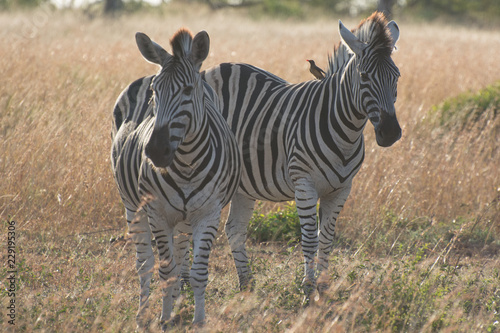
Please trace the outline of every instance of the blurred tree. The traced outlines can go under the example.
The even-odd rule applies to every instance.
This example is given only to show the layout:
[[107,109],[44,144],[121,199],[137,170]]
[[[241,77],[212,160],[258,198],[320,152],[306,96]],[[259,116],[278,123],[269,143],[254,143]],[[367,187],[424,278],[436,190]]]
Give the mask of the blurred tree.
[[378,0],[378,3],[377,10],[384,13],[384,14],[388,20],[391,20],[393,15],[392,14],[393,7],[396,1],[397,0]]
[[257,5],[262,3],[263,2],[259,0],[253,1],[255,0],[250,0],[228,1],[224,1],[204,0],[209,6],[211,9],[216,10],[227,7],[235,7],[233,8],[242,7],[248,7]]
[[0,0],[0,9],[18,8],[27,7],[35,7],[41,5],[42,3],[46,3],[50,1],[46,0]]
[[105,0],[104,11],[104,13],[108,15],[112,15],[123,8],[123,4],[122,0]]
[[497,21],[500,17],[500,1],[496,0],[422,0],[406,0],[406,4],[404,7],[413,14],[420,15],[428,19],[434,19],[441,16],[449,17],[453,17],[457,19],[469,19],[478,23],[484,23],[490,20]]
[[309,3],[314,7],[318,7],[323,8],[329,11],[339,13],[346,13],[350,10],[348,10],[351,5],[352,0],[311,0],[306,2]]

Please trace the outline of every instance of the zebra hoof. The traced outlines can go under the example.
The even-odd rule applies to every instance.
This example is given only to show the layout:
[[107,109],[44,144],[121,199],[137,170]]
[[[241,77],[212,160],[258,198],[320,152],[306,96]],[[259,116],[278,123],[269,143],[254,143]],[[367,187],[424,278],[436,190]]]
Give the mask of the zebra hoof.
[[143,321],[139,323],[137,320],[137,325],[135,331],[135,332],[140,333],[149,332],[150,327],[151,323],[152,320],[146,320],[148,321]]
[[135,332],[148,332],[151,325],[153,321],[153,319],[150,314],[144,312],[145,308],[141,313],[136,315],[136,328]]
[[329,284],[325,282],[319,282],[317,286],[317,290],[319,294],[320,297],[322,297],[326,292],[329,288]]
[[164,321],[161,321],[161,326],[162,332],[165,332],[170,330],[177,326],[181,323],[181,316],[178,314],[172,318],[168,320]]
[[205,326],[206,322],[205,320],[200,320],[202,321],[194,322],[193,323],[193,328],[198,329],[203,328]]
[[305,278],[302,284],[302,288],[306,298],[309,299],[310,299],[316,288],[316,283],[310,280],[306,279]]
[[252,292],[254,291],[256,282],[254,278],[252,277],[243,282],[240,283],[240,291],[243,292],[247,292],[245,291]]

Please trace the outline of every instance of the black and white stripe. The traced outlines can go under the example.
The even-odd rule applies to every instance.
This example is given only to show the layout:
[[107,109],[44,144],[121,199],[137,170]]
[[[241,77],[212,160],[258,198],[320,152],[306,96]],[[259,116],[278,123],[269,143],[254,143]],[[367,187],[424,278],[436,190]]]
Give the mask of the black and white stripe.
[[136,246],[137,254],[136,267],[140,277],[141,291],[140,304],[137,320],[139,326],[144,327],[144,312],[148,305],[149,289],[154,263],[151,240],[153,234],[157,243],[160,259],[159,273],[164,293],[161,321],[165,323],[170,319],[174,299],[179,291],[179,275],[188,271],[190,240],[191,234],[193,239],[193,261],[190,272],[190,281],[195,297],[194,323],[202,322],[205,317],[204,296],[208,278],[208,260],[212,243],[217,233],[221,210],[230,200],[240,182],[241,166],[239,153],[235,139],[219,110],[217,98],[212,88],[202,80],[199,71],[202,62],[208,54],[209,44],[208,34],[201,32],[194,37],[186,30],[179,30],[172,39],[173,56],[145,35],[138,33],[136,37],[140,51],[147,60],[162,66],[158,74],[137,80],[124,90],[116,102],[114,114],[112,157],[112,166],[116,182],[126,209],[126,216],[131,236]]
[[[353,178],[359,170],[364,158],[363,130],[369,118],[375,129],[377,143],[381,146],[390,146],[401,137],[401,129],[396,118],[395,109],[396,91],[399,71],[390,57],[399,36],[398,27],[395,22],[387,22],[382,14],[376,13],[366,20],[352,33],[339,22],[339,26],[342,42],[336,49],[330,60],[330,67],[325,78],[296,84],[290,84],[270,73],[247,64],[222,64],[206,72],[205,79],[216,91],[219,97],[223,114],[235,135],[243,158],[243,166],[241,186],[233,199],[226,230],[231,245],[242,289],[246,286],[251,278],[245,249],[246,227],[252,213],[255,200],[284,201],[295,200],[301,223],[303,252],[305,260],[305,291],[308,296],[315,287],[318,274],[327,268],[329,255],[332,250],[336,220],[350,192]],[[317,201],[320,200],[319,217],[319,233],[317,219]],[[314,260],[319,249],[317,268]]]

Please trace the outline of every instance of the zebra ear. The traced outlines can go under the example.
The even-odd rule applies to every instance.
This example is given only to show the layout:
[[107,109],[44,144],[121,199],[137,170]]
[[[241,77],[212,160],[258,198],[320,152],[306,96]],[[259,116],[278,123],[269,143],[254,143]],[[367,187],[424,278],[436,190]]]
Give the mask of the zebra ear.
[[362,52],[366,47],[367,45],[359,40],[350,30],[346,28],[340,20],[339,21],[339,31],[342,41],[358,56],[360,56]]
[[392,21],[387,24],[387,28],[389,29],[393,42],[393,48],[395,48],[395,45],[399,38],[399,34],[400,34],[398,25],[397,25],[395,21]]
[[137,31],[136,36],[136,42],[139,49],[144,58],[148,61],[152,63],[162,66],[163,63],[172,56],[159,45],[151,40],[146,34]]
[[201,68],[202,62],[207,58],[209,51],[210,43],[209,34],[205,31],[201,31],[195,36],[193,40],[191,53],[190,58],[194,66],[199,70]]

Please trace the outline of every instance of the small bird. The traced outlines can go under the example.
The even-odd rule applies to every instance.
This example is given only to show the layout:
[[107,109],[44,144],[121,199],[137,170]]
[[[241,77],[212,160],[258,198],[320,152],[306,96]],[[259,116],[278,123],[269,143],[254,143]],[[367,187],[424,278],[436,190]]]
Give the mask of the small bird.
[[314,60],[307,60],[310,64],[310,71],[316,78],[316,79],[320,80],[324,79],[326,73],[320,68],[315,64]]

